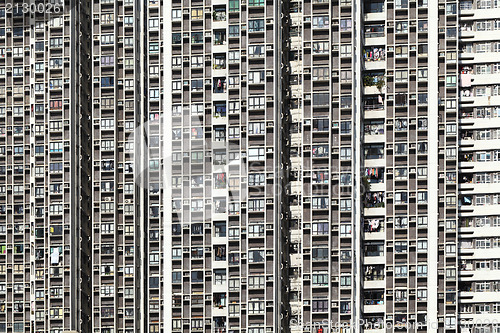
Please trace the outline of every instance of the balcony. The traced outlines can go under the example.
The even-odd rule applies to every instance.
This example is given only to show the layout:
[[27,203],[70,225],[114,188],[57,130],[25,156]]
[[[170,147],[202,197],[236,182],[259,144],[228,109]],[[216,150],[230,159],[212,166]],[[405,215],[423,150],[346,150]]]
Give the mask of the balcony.
[[385,236],[384,227],[382,220],[378,219],[367,219],[364,224],[364,239],[368,241],[369,240],[383,240]]
[[224,54],[216,54],[218,55],[214,55],[213,64],[213,69],[216,70],[221,70],[226,69],[226,55]]
[[363,275],[364,279],[364,288],[378,288],[382,289],[385,288],[385,266],[382,264],[378,265],[364,265],[364,273]]
[[213,81],[213,93],[215,94],[219,94],[226,93],[227,91],[227,87],[226,78],[224,77],[220,77],[218,78],[214,78]]
[[364,309],[363,309],[365,313],[370,312],[384,312],[385,310],[384,295],[384,291],[383,289],[381,290],[365,290],[363,296],[363,301]]
[[216,8],[215,6],[212,16],[213,22],[225,22],[227,18],[226,9],[225,11],[225,6],[217,6]]
[[[365,45],[385,45],[385,25],[383,24],[368,24],[364,26]],[[376,39],[381,39],[380,42],[371,44],[370,41]]]
[[[365,316],[363,326],[363,330],[364,332],[375,333],[385,333],[384,323],[385,321],[383,317],[381,316],[377,316],[371,317],[369,316]],[[384,309],[383,309],[379,312],[383,312],[386,310]]]
[[383,95],[378,94],[380,95],[376,96],[365,96],[363,100],[364,118],[369,119],[377,118],[381,119],[385,118],[385,101]]
[[373,74],[365,75],[363,78],[364,90],[364,94],[367,95],[376,95],[380,94],[385,93],[385,79],[383,75],[383,73],[371,73]]
[[384,167],[379,167],[377,168],[365,168],[364,174],[363,176],[370,185],[367,186],[371,186],[375,184],[384,183],[384,179],[385,171]]
[[214,31],[213,40],[213,45],[216,46],[225,45],[227,40],[226,31],[224,30],[216,30]]
[[365,1],[364,4],[364,18],[365,22],[368,21],[385,21],[386,19],[385,3],[382,1]]
[[384,130],[385,128],[384,121],[382,120],[365,120],[364,129],[364,142],[367,143],[385,142]]
[[380,278],[381,274],[383,274],[383,264],[385,264],[384,241],[366,241],[364,247],[364,263],[368,265],[367,267],[371,267],[371,270],[365,268],[365,281],[370,277],[374,278]]
[[385,196],[384,192],[366,192],[365,195],[363,203],[365,209],[368,208],[384,208],[385,206],[384,198]]

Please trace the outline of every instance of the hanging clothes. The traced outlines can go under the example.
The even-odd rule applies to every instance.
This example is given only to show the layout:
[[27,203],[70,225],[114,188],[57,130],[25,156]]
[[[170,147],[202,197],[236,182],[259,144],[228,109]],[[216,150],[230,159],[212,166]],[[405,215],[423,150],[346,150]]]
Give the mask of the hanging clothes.
[[56,265],[59,264],[59,248],[57,247],[55,248],[54,248],[52,253],[51,254],[51,263],[52,265]]

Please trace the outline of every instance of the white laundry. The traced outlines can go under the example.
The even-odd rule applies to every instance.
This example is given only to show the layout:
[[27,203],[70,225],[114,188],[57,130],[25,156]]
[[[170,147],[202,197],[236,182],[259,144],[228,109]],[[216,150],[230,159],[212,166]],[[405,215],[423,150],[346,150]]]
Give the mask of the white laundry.
[[59,248],[55,247],[57,248],[54,248],[52,253],[51,254],[51,264],[58,264],[59,262]]

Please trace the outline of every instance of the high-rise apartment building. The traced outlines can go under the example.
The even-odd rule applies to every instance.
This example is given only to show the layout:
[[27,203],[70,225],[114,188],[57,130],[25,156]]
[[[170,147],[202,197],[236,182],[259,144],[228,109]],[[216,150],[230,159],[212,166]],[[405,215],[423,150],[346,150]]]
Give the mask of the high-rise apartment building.
[[163,232],[161,168],[163,93],[163,2],[156,0],[142,1],[18,1],[0,0],[0,321],[0,332],[156,332],[163,331]]
[[0,332],[88,332],[99,333],[166,332],[265,333],[388,332],[499,333],[500,307],[500,175],[500,2],[492,0],[334,0],[158,0],[28,1],[0,0]]
[[[89,15],[89,4],[74,4],[73,9],[52,2],[48,4],[37,2],[37,8],[32,7],[32,14],[23,13],[22,3],[2,0],[0,7],[0,199],[0,332],[58,332],[78,327],[83,319],[82,328],[87,327],[90,305],[85,301],[90,295],[90,223],[91,217],[90,157],[91,153],[90,126],[89,82],[87,78],[90,61],[81,55],[89,54],[89,45],[82,40],[89,34],[90,22],[84,18]],[[48,10],[55,14],[47,15]]]
[[174,306],[167,310],[166,323],[174,331],[263,332],[323,332],[334,329],[344,332],[384,332],[388,331],[431,332],[499,332],[491,320],[498,319],[499,223],[497,176],[497,127],[500,41],[498,37],[499,4],[494,1],[428,1],[424,0],[364,1],[271,1],[260,0],[190,1],[168,3],[172,31],[165,36],[168,46],[166,84],[172,84],[172,94],[167,97],[168,122],[166,132],[172,143],[167,149],[170,184],[166,194],[166,218],[173,221],[167,273]]
[[280,129],[284,127],[282,94],[284,87],[282,77],[284,60],[281,4],[257,0],[247,3],[232,0],[211,2],[193,1],[188,3],[172,2],[170,10],[172,22],[169,49],[171,53],[171,71],[167,89],[171,89],[171,105],[168,119],[171,141],[168,154],[171,159],[169,193],[172,204],[171,214],[166,215],[171,222],[171,279],[172,307],[170,311],[173,331],[198,331],[225,333],[229,327],[237,327],[253,333],[278,331],[283,319],[285,289],[280,289],[286,281],[282,274],[284,262],[284,245],[286,204],[282,196],[285,162],[283,135]]

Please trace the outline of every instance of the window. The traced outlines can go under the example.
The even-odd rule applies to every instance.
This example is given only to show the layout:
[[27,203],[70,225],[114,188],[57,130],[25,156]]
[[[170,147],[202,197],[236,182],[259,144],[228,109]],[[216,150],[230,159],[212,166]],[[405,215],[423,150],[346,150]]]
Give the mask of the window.
[[428,94],[426,93],[419,93],[418,96],[418,104],[421,105],[427,105],[428,101]]
[[256,109],[263,109],[265,105],[265,97],[251,97],[248,99],[249,109],[253,110]]
[[408,8],[408,0],[396,0],[396,9],[403,9]]
[[344,96],[340,97],[340,107],[344,109],[349,108],[352,106],[352,100],[351,96]]
[[248,328],[248,333],[264,333],[264,328]]
[[313,42],[312,49],[313,47],[313,54],[324,54],[329,52],[329,43],[327,42]]
[[264,256],[264,250],[249,250],[248,253],[248,262],[251,263],[257,263],[264,262],[265,257]]
[[[191,59],[191,66],[194,67],[203,67],[203,56],[192,56]],[[180,87],[179,88],[180,90]]]
[[417,202],[420,203],[427,203],[428,194],[427,191],[419,191],[417,194]]
[[408,33],[408,21],[397,21],[396,24],[396,33]]
[[236,12],[240,10],[240,5],[239,0],[229,0],[229,12]]
[[328,300],[313,300],[312,303],[312,312],[328,312]]
[[265,83],[265,71],[263,70],[259,70],[261,71],[249,71],[248,74],[248,82],[251,84],[259,84]]
[[352,231],[352,225],[348,224],[341,224],[340,227],[340,236],[347,237],[351,235]]
[[407,147],[407,143],[396,143],[394,146],[394,151],[395,155],[406,155],[408,150]]
[[406,70],[396,70],[395,73],[395,82],[407,82],[408,80],[408,71]]
[[312,251],[312,259],[313,261],[320,260],[327,260],[329,257],[329,249],[325,247],[326,248],[313,248]]
[[456,134],[457,129],[457,125],[455,124],[447,124],[446,127],[446,134]]
[[313,286],[328,286],[329,280],[329,275],[327,274],[321,273],[319,274],[313,274],[312,277],[312,282]]
[[352,200],[350,199],[341,199],[340,202],[340,211],[351,211],[352,209]]
[[196,330],[202,330],[203,328],[203,319],[191,319],[191,329]]
[[417,268],[417,277],[426,277],[427,275],[427,265],[418,265]]
[[426,20],[419,20],[418,23],[418,31],[421,32],[427,32],[428,28],[428,21]]
[[328,207],[328,197],[313,197],[312,200],[312,208],[315,209],[327,209]]
[[314,29],[321,28],[328,28],[329,24],[329,17],[327,16],[314,16],[313,18],[313,22],[312,24]]
[[248,279],[248,285],[249,289],[263,289],[265,285],[265,277],[263,276],[249,276]]
[[350,19],[341,19],[340,22],[340,31],[342,32],[351,31],[352,29],[352,20]]
[[446,158],[449,159],[455,159],[456,157],[456,148],[446,148]]
[[182,65],[182,58],[180,57],[172,57],[172,67],[181,67]]
[[454,26],[453,28],[446,28],[446,36],[449,38],[456,38],[457,34],[457,30]]
[[253,45],[248,47],[248,53],[249,57],[263,57],[264,55],[265,46],[263,45]]
[[265,2],[264,0],[249,0],[248,3],[249,6],[264,6]]
[[250,122],[252,123],[248,123],[248,133],[251,134],[264,134],[265,132],[265,123],[263,122]]
[[394,195],[395,204],[405,204],[407,203],[408,193],[406,192],[396,192]]
[[396,241],[394,244],[394,249],[396,253],[407,253],[408,249],[408,245],[406,241]]
[[343,57],[350,57],[352,54],[352,45],[341,45],[340,48],[340,56]]
[[350,287],[352,282],[351,280],[351,276],[349,275],[341,275],[340,278],[340,286],[343,287]]
[[239,25],[230,25],[229,28],[229,37],[239,37],[240,32],[240,28]]
[[341,82],[348,82],[352,81],[352,71],[348,70],[342,70],[340,74],[341,78]]
[[159,66],[150,66],[149,68],[149,72],[150,76],[158,76],[159,74]]
[[352,183],[352,174],[350,173],[341,173],[340,176],[340,184],[344,186],[350,186]]
[[[451,254],[452,255],[456,253],[456,245],[454,244],[447,244],[446,247],[446,252],[447,254]],[[426,248],[424,251],[425,251],[428,249]]]
[[255,32],[264,31],[264,20],[262,19],[256,19],[254,20],[249,20],[248,23],[248,31],[251,32]]
[[[49,151],[52,152],[62,152],[63,150],[63,143],[61,142],[50,142],[49,145]],[[22,152],[22,148],[24,147],[14,147],[15,149],[18,148],[18,150],[21,149],[21,154]]]
[[341,148],[340,151],[340,159],[343,160],[350,160],[352,157],[352,148]]
[[149,92],[149,100],[152,101],[159,100],[160,96],[160,90],[158,89],[150,89]]
[[364,246],[364,255],[370,257],[374,257],[383,256],[384,252],[384,243],[382,242],[367,242]]
[[428,70],[426,69],[419,69],[418,72],[418,80],[423,81],[427,80],[428,76]]
[[446,4],[446,14],[449,15],[456,14],[457,12],[457,5],[454,3],[450,4]]
[[101,44],[105,45],[109,45],[114,43],[114,35],[112,34],[109,34],[105,35],[101,35]]
[[198,79],[196,80],[191,80],[191,91],[202,91],[203,89],[203,81],[202,79]]
[[154,29],[155,30],[159,28],[159,18],[150,18],[149,21],[149,27],[150,29]]
[[350,121],[344,121],[340,123],[340,133],[343,134],[350,134],[352,126]]
[[395,56],[396,58],[400,58],[407,57],[408,55],[408,46],[396,46],[395,49]]
[[264,211],[265,208],[264,199],[250,199],[252,200],[248,200],[248,211],[251,212]]
[[182,19],[182,13],[181,9],[173,9],[172,12],[172,20],[178,20]]
[[329,230],[329,224],[326,222],[318,222],[312,224],[312,234],[315,235],[321,235],[328,234]]
[[456,82],[457,78],[456,76],[447,76],[446,79],[446,86],[449,87],[454,87],[456,86]]
[[264,185],[265,181],[265,174],[263,173],[260,173],[256,174],[249,174],[248,177],[248,185],[251,186],[260,186]]
[[104,87],[113,87],[114,85],[114,77],[102,77],[101,80],[101,86]]
[[263,237],[264,235],[264,225],[262,224],[252,224],[248,226],[248,236],[251,237]]
[[228,60],[230,63],[234,63],[239,61],[240,57],[240,55],[239,51],[229,51],[228,54]]
[[490,284],[487,282],[476,282],[475,287],[475,291],[480,292],[489,292],[490,290]]
[[417,251],[420,252],[426,252],[427,250],[428,243],[427,240],[418,240],[417,245]]
[[364,7],[365,13],[380,13],[384,12],[385,8],[384,7],[384,1],[369,1],[369,0],[364,2]]
[[425,289],[418,289],[417,292],[417,300],[420,301],[426,301],[427,299],[427,290]]
[[395,228],[401,229],[403,228],[407,228],[408,224],[408,218],[406,217],[396,217],[395,220]]
[[408,273],[408,267],[406,266],[395,266],[394,269],[396,278],[407,277]]
[[214,285],[221,285],[225,284],[226,280],[226,270],[224,269],[214,269],[214,277],[215,275],[214,281]]
[[[149,52],[152,53],[158,53],[159,51],[159,43],[157,42],[150,42],[149,47]],[[180,35],[179,33],[178,43],[180,43],[181,42]],[[177,41],[177,38],[174,38],[174,35],[172,39],[173,41]]]
[[263,148],[249,148],[248,151],[248,157],[249,161],[264,161],[265,159],[265,149]]

